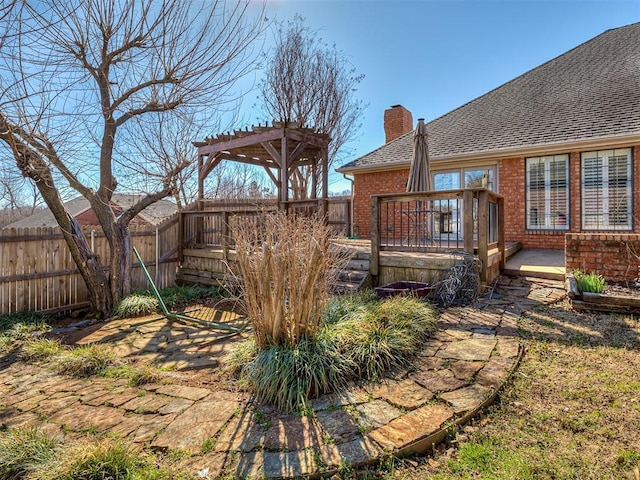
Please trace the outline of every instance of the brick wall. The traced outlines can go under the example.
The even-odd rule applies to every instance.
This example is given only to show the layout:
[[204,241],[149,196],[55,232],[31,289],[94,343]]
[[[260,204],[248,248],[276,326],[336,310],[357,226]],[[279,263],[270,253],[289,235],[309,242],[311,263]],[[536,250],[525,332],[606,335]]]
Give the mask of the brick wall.
[[[570,196],[569,215],[570,227],[569,231],[533,230],[526,230],[525,157],[502,160],[499,167],[499,191],[505,198],[505,239],[509,242],[520,242],[524,248],[534,248],[565,249],[565,235],[570,232],[581,232],[581,156],[580,151],[570,152],[569,160]],[[640,183],[640,149],[637,145],[633,150],[634,165],[633,170],[635,176],[636,192]],[[634,232],[640,232],[640,195],[634,194]]]
[[405,192],[409,172],[408,168],[393,171],[364,174],[359,174],[354,176],[354,233],[358,233],[363,238],[370,238],[370,232],[371,224],[370,220],[371,212],[371,195],[381,194],[400,193]]
[[[570,152],[570,163],[569,167],[570,183],[569,230],[526,230],[525,157],[518,157],[500,160],[498,170],[499,193],[505,197],[505,238],[507,242],[520,242],[524,248],[540,248],[561,250],[565,248],[565,235],[570,232],[581,233],[580,169],[581,165],[580,151]],[[376,173],[358,174],[354,176],[354,224],[359,226],[358,234],[367,239],[370,234],[370,196],[375,194],[400,193],[405,191],[409,168]],[[635,183],[634,190],[634,233],[640,233],[640,151],[640,146],[635,146],[633,150]],[[604,145],[601,149],[608,148]]]
[[579,268],[586,273],[595,272],[605,277],[610,282],[631,282],[640,276],[640,234],[598,234],[572,233],[566,235],[566,241],[565,252],[567,273]]
[[[525,159],[521,157],[501,161],[499,167],[499,193],[505,197],[505,241],[510,242],[520,242],[523,248],[543,248],[560,250],[564,248],[566,231],[548,231],[526,230],[525,168]],[[571,220],[576,216],[572,214]],[[574,176],[571,171],[572,181]],[[572,165],[572,159],[569,164]]]

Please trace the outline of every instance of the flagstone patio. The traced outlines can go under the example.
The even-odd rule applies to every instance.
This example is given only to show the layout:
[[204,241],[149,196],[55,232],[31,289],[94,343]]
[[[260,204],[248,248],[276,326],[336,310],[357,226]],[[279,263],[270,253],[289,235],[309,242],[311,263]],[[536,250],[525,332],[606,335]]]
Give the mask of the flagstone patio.
[[364,466],[387,454],[405,455],[424,452],[444,438],[449,428],[466,422],[494,400],[497,392],[517,366],[523,352],[518,340],[518,316],[535,305],[558,301],[565,293],[561,281],[502,277],[491,298],[483,298],[473,306],[449,308],[440,315],[438,332],[425,345],[412,370],[395,373],[378,384],[355,386],[341,394],[325,395],[313,401],[313,413],[307,416],[284,415],[265,405],[255,405],[247,393],[232,390],[215,376],[202,375],[218,369],[224,355],[239,338],[216,340],[217,333],[204,331],[201,327],[152,318],[118,320],[72,333],[77,343],[106,342],[114,346],[122,357],[173,367],[172,383],[130,387],[125,380],[62,377],[45,368],[23,364],[9,358],[0,358],[0,423],[8,428],[31,424],[60,435],[114,433],[142,447],[161,450],[181,450],[188,453],[187,466],[203,478],[215,478],[224,473],[239,477],[286,478],[332,472],[345,465]]

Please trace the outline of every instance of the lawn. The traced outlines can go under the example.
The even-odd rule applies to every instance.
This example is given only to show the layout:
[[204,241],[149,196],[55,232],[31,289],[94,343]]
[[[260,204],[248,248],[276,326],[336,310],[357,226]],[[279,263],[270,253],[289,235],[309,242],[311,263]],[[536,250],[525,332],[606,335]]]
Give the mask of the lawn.
[[484,415],[437,449],[432,456],[396,462],[386,474],[387,478],[444,480],[449,479],[638,479],[640,464],[640,323],[637,316],[578,313],[572,311],[566,300],[555,304],[535,307],[520,319],[519,326],[527,351],[523,361],[511,384],[504,390],[499,399]]

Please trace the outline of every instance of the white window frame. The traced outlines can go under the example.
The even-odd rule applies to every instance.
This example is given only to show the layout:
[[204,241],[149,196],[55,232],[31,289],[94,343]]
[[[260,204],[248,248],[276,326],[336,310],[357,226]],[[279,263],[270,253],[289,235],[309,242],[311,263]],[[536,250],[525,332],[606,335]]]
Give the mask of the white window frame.
[[[581,152],[581,226],[584,231],[628,231],[633,229],[633,160],[631,148]],[[616,192],[620,187],[612,187],[611,184],[615,179],[610,178],[610,162],[619,160],[626,155],[626,174],[625,185],[622,192]],[[626,223],[621,223],[614,221],[616,217],[615,206],[611,201],[612,195],[619,195],[622,193],[621,200],[626,204],[622,215],[626,216]],[[588,178],[590,172],[597,172],[601,180],[601,185],[597,188],[588,188],[593,181]],[[587,162],[601,162],[601,165],[590,166],[591,170],[586,170]]]
[[[525,159],[525,179],[526,211],[525,213],[527,230],[568,230],[570,225],[569,216],[570,195],[569,192],[570,185],[569,154],[561,154],[536,157],[529,157]],[[543,164],[544,202],[544,210],[542,214],[542,222],[532,223],[531,211],[539,206],[533,204],[531,185],[531,172],[534,166],[538,166]],[[565,162],[565,182],[564,211],[558,209],[552,197],[552,187],[551,162]]]

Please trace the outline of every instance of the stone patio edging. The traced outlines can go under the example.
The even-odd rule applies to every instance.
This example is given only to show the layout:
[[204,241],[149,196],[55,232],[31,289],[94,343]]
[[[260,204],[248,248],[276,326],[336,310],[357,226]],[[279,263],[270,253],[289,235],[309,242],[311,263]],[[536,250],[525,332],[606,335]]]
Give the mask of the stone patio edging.
[[[466,412],[462,417],[455,419],[453,423],[446,424],[436,431],[429,434],[401,448],[391,452],[384,452],[383,455],[360,462],[355,462],[349,465],[353,468],[361,468],[379,464],[382,458],[388,455],[399,458],[414,455],[425,455],[433,446],[443,442],[453,427],[458,427],[465,424],[494,402],[498,395],[513,376],[525,354],[525,349],[522,344],[519,344],[518,354],[511,368],[502,380],[497,388],[492,389],[491,394],[473,409]],[[310,478],[321,478],[327,476],[333,475],[339,472],[339,468],[333,468],[314,473],[308,476]]]

